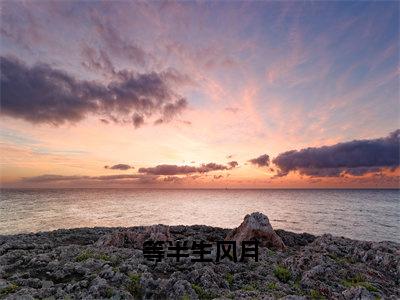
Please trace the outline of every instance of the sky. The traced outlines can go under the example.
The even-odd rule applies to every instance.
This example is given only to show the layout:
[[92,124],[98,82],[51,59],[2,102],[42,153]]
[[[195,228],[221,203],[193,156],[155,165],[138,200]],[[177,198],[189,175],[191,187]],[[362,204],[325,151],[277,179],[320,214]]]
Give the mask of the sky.
[[399,12],[399,1],[362,2],[262,1],[164,1],[141,2],[137,1],[6,1],[1,1],[0,34],[1,70],[0,152],[1,186],[21,188],[63,187],[174,188],[398,188],[400,179]]

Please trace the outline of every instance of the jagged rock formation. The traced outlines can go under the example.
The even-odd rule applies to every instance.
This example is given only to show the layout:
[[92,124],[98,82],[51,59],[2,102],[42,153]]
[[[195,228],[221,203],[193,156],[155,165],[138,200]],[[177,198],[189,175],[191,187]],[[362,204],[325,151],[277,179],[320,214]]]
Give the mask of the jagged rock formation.
[[[400,273],[400,244],[393,242],[378,242],[360,241],[329,235],[315,236],[305,233],[299,234],[276,229],[277,236],[286,244],[286,251],[274,251],[270,248],[259,247],[259,261],[235,262],[226,259],[219,262],[193,263],[190,257],[185,257],[178,263],[172,258],[167,258],[156,264],[145,259],[140,247],[134,245],[141,238],[153,237],[157,239],[164,238],[175,240],[203,240],[215,245],[216,241],[223,240],[231,230],[200,225],[194,226],[176,226],[164,227],[94,228],[68,229],[32,234],[0,236],[0,298],[11,299],[31,299],[36,298],[67,299],[195,299],[323,299],[400,299],[399,283]],[[130,233],[130,242],[125,242],[126,232]]]
[[285,251],[286,247],[281,238],[276,234],[271,225],[267,216],[259,212],[256,212],[251,214],[246,215],[241,225],[230,232],[225,239],[226,240],[236,241],[237,244],[239,244],[243,241],[248,241],[256,239],[259,241],[261,246],[271,247],[277,249]]

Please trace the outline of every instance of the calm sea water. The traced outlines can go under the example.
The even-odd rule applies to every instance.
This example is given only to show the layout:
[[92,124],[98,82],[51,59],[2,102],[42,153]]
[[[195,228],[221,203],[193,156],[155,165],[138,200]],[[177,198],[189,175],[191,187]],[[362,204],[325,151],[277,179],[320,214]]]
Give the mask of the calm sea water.
[[267,215],[273,227],[296,232],[307,232],[316,234],[329,233],[356,239],[380,241],[389,240],[400,242],[399,222],[400,218],[400,190],[394,190],[148,190],[114,189],[69,189],[54,190],[1,190],[0,211],[0,234],[10,234],[45,231],[63,228],[105,226],[127,226],[161,224],[173,225],[182,224],[188,225],[201,224],[230,228],[238,226],[247,213],[259,211]]

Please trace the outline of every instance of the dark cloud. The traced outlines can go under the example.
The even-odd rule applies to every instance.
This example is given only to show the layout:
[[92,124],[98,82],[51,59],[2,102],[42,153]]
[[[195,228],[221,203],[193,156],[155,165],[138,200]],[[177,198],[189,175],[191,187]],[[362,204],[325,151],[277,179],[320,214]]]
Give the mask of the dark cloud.
[[37,64],[31,67],[14,58],[6,57],[1,57],[1,99],[2,113],[9,116],[23,119],[35,123],[49,123],[57,125],[67,122],[76,122],[82,120],[89,114],[96,114],[101,116],[103,120],[110,120],[114,122],[127,123],[133,122],[135,127],[142,125],[145,117],[150,117],[155,114],[161,116],[163,122],[167,122],[182,111],[187,105],[187,101],[172,91],[171,84],[176,81],[176,74],[169,71],[158,73],[154,72],[143,74],[138,74],[127,71],[118,71],[118,78],[107,85],[93,82],[79,80],[62,71],[54,69],[47,64]]
[[182,98],[175,102],[166,104],[163,108],[162,117],[155,121],[155,124],[160,124],[162,123],[171,121],[175,116],[180,114],[183,110],[187,108],[187,103],[186,99]]
[[138,172],[141,173],[151,174],[156,175],[172,175],[185,174],[196,173],[197,171],[197,167],[187,166],[182,166],[172,165],[162,164],[164,165],[159,165],[155,167],[141,168],[139,168]]
[[381,171],[382,167],[356,167],[354,168],[349,168],[345,170],[345,174],[350,175],[357,176],[361,176],[367,173],[376,173]]
[[184,174],[186,175],[182,177],[176,176],[166,176],[162,178],[163,183],[164,182],[173,183],[182,183],[190,181],[194,181],[204,176],[208,176],[206,175],[192,175]]
[[185,179],[184,178],[176,176],[167,176],[163,178],[163,181],[166,182],[172,182],[174,183],[181,182]]
[[137,114],[139,113],[134,113],[132,117],[132,121],[135,128],[138,128],[144,124],[144,119],[143,115]]
[[115,165],[111,166],[107,166],[103,167],[106,169],[117,170],[127,170],[132,169],[135,167],[125,164],[117,164]]
[[255,165],[259,167],[265,167],[269,166],[270,162],[270,159],[268,155],[266,154],[264,154],[256,158],[252,159],[249,160],[250,163]]
[[232,168],[234,168],[238,166],[238,162],[236,161],[230,161],[232,162],[228,162],[228,165]]
[[213,163],[209,163],[207,164],[203,164],[199,167],[197,169],[199,173],[205,173],[213,171],[222,170],[227,170],[232,168],[231,166],[227,166],[219,164]]
[[135,174],[121,174],[117,175],[110,175],[94,176],[89,178],[89,179],[96,180],[112,180],[129,179],[139,179],[143,178],[142,176]]
[[400,163],[400,130],[396,130],[383,138],[367,140],[356,140],[348,142],[339,143],[331,146],[315,147],[303,149],[298,151],[294,150],[279,154],[272,162],[279,168],[278,172],[278,176],[284,176],[293,171],[297,171],[301,174],[317,177],[333,177],[347,174],[356,176],[360,176],[367,173],[376,172],[384,168],[389,168],[393,169],[399,167]]
[[172,119],[174,116],[178,114],[187,107],[187,103],[186,99],[182,98],[173,103],[169,103],[164,106],[163,111],[163,116],[167,121]]
[[137,172],[142,173],[156,175],[180,175],[196,173],[205,173],[213,171],[231,170],[234,166],[228,165],[229,166],[213,163],[209,163],[207,164],[203,164],[198,167],[185,165],[181,166],[175,165],[169,165],[165,164],[156,166],[157,167],[140,168]]

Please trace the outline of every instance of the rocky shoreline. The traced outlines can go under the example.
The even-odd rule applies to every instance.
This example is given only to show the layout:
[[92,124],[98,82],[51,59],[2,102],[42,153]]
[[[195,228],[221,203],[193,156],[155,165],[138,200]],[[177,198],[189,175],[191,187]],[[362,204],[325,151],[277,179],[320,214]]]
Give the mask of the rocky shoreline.
[[[159,225],[147,227],[113,228],[85,228],[60,230],[32,234],[6,235],[0,236],[0,298],[13,299],[55,298],[70,299],[253,299],[400,299],[400,244],[393,242],[378,242],[360,241],[329,235],[316,236],[306,233],[298,234],[281,230],[273,230],[265,216],[256,213],[247,216],[241,226],[234,230],[199,225],[191,226],[169,226]],[[251,259],[236,262],[225,259],[218,262],[191,262],[192,256],[182,258],[179,262],[169,256],[157,263],[144,258],[142,248],[143,240],[181,240],[190,243],[202,240],[212,244],[211,253],[215,255],[215,242],[224,240],[228,237],[232,240],[256,239],[260,241],[258,263]]]

